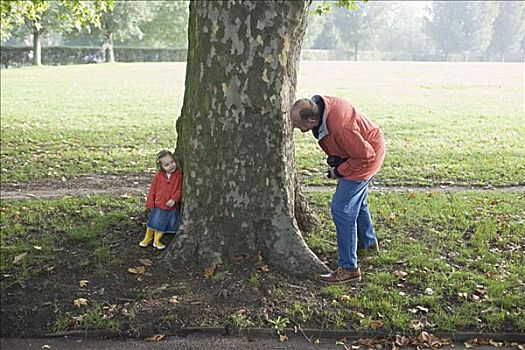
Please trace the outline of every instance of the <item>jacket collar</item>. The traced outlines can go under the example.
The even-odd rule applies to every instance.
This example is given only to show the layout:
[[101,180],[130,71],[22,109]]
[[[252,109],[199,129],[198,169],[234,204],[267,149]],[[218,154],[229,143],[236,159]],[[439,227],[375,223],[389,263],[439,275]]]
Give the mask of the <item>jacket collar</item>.
[[320,141],[325,137],[330,134],[326,124],[328,107],[326,103],[326,99],[319,95],[315,95],[310,99],[318,105],[320,110],[322,113],[320,121],[318,126],[314,127],[312,130],[314,137]]

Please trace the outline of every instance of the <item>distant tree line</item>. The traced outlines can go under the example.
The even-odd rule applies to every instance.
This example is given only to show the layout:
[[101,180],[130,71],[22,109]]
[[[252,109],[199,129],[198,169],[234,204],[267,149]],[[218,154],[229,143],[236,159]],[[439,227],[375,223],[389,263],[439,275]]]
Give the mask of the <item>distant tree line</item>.
[[[353,59],[358,60],[362,51],[393,52],[406,53],[415,56],[425,54],[438,54],[446,58],[452,54],[461,54],[466,61],[474,55],[504,61],[507,55],[519,53],[523,58],[525,51],[525,1],[433,1],[428,8],[417,7],[411,2],[372,1],[352,3],[353,10],[346,7],[326,6],[327,2],[314,1],[303,48],[308,49],[349,51]],[[99,47],[106,62],[115,62],[115,46],[159,48],[183,48],[187,47],[188,1],[110,1],[99,0],[83,1],[57,0],[13,0],[1,2],[1,37],[3,46],[19,46],[33,44],[33,64],[41,65],[41,42],[48,46],[84,46]]]
[[368,1],[358,3],[358,9],[351,11],[344,8],[332,7],[328,15],[311,15],[306,35],[304,48],[311,49],[338,50],[351,50],[356,61],[361,50],[376,50],[386,52],[407,52],[413,54],[431,53],[444,55],[445,59],[450,54],[463,54],[466,61],[472,53],[489,57],[498,54],[501,60],[505,60],[505,55],[511,52],[519,52],[523,55],[525,48],[525,1],[433,1],[429,8],[418,8],[411,2]]
[[[111,6],[99,6],[106,5],[108,1],[99,0],[85,1],[55,0],[20,0],[18,1],[2,1],[1,11],[2,29],[1,34],[2,44],[13,46],[26,45],[29,38],[33,44],[33,63],[41,66],[41,43],[43,39],[49,46],[93,46],[100,47],[107,62],[115,62],[114,45],[159,48],[179,48],[187,46],[188,1],[109,1]],[[73,19],[78,7],[66,6],[73,3],[87,4],[98,10],[96,21],[79,23]]]

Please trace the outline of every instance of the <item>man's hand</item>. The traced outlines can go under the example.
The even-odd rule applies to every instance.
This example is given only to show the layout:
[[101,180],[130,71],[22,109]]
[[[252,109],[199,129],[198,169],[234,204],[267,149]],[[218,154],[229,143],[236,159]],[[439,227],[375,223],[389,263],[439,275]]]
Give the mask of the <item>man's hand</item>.
[[166,206],[170,208],[174,206],[176,203],[176,201],[172,199],[170,199],[170,200],[166,202]]
[[337,177],[335,173],[335,167],[328,167],[327,172],[327,177],[331,179],[336,179]]

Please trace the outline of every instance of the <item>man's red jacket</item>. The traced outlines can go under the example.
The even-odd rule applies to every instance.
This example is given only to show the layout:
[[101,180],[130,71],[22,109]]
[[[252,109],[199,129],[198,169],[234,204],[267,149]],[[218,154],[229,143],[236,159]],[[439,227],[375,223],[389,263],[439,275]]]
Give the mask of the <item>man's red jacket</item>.
[[368,119],[362,114],[356,110],[354,106],[348,101],[341,98],[328,96],[321,96],[325,105],[325,109],[318,132],[318,141],[320,146],[327,155],[336,156],[348,159],[337,167],[337,172],[346,179],[353,180],[363,180],[368,179],[375,175],[379,170],[383,162],[385,155],[385,146],[383,134],[379,127]]
[[[146,207],[150,208],[154,208],[154,207],[166,210],[174,210],[179,207],[182,193],[182,173],[179,167],[171,175],[169,179],[163,170],[159,170],[153,178],[149,191],[146,203]],[[177,203],[172,207],[170,208],[165,205],[171,198]]]

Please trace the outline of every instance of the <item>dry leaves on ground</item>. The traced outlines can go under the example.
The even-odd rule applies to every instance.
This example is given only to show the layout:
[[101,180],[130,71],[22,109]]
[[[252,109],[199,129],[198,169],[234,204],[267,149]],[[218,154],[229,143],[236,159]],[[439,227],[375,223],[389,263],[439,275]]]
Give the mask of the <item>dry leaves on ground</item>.
[[73,302],[75,306],[79,307],[88,305],[88,300],[84,298],[77,298],[79,299],[75,299]]
[[164,334],[156,334],[152,336],[148,338],[147,337],[147,341],[154,342],[161,341],[165,339],[166,335]]
[[128,268],[128,270],[127,271],[133,274],[137,274],[142,275],[145,273],[145,267],[143,266],[137,266],[139,267]]

